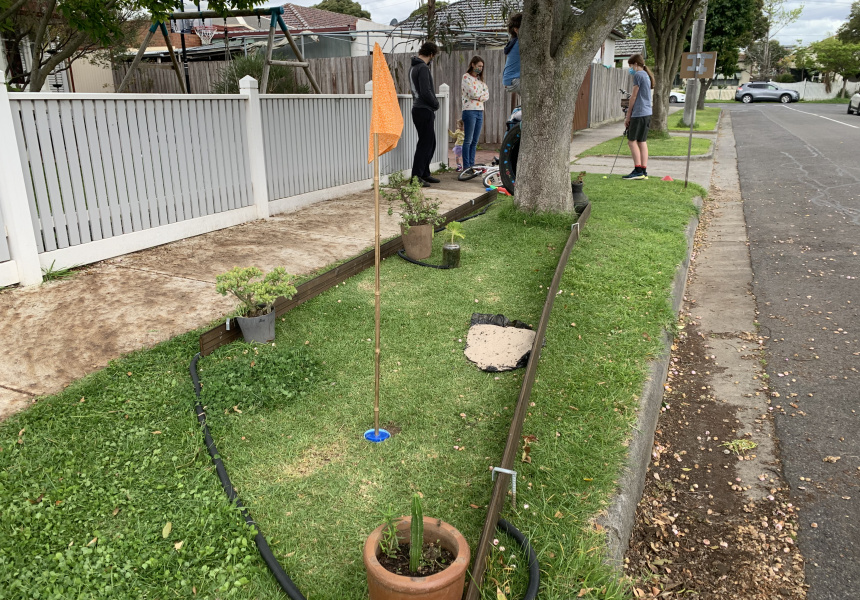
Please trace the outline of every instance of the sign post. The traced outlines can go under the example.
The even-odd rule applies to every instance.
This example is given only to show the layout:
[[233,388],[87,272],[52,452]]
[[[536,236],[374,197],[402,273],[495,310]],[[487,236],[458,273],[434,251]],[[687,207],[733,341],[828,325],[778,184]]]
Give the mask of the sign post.
[[[717,56],[717,52],[691,52],[682,55],[681,70],[682,77],[686,76],[691,79],[710,78],[714,78]],[[688,180],[693,132],[696,114],[696,108],[695,103],[698,98],[693,98],[693,105],[692,116],[690,120],[690,128],[688,144],[688,151],[684,187],[688,187]]]

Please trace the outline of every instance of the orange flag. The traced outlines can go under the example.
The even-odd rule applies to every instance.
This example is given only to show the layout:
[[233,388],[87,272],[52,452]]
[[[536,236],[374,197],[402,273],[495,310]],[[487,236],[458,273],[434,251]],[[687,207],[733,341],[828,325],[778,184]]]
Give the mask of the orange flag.
[[378,43],[374,45],[372,79],[373,83],[372,110],[368,152],[368,162],[372,162],[374,158],[373,149],[373,134],[379,134],[379,156],[395,148],[400,138],[403,128],[403,119],[393,81],[382,51]]

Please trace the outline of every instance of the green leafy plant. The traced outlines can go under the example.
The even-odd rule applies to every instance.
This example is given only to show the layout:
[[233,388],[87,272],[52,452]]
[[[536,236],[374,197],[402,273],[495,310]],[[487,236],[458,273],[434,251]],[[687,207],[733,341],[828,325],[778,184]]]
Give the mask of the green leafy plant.
[[392,215],[394,211],[393,203],[399,203],[399,208],[398,212],[405,231],[408,232],[411,226],[429,224],[435,226],[440,224],[443,220],[438,211],[441,202],[427,199],[422,190],[422,182],[416,177],[407,180],[399,171],[390,175],[388,183],[382,186],[382,194],[389,205],[388,214]]
[[293,276],[287,273],[285,268],[277,267],[267,274],[257,267],[235,267],[226,273],[216,276],[216,291],[222,295],[231,293],[243,303],[237,308],[238,315],[253,317],[268,314],[273,308],[274,302],[280,297],[290,298],[297,292],[293,284]]
[[415,572],[420,568],[422,555],[423,543],[423,534],[424,530],[423,523],[423,510],[421,504],[420,496],[415,492],[412,499],[410,534],[410,571]]
[[399,545],[399,540],[397,536],[396,526],[397,516],[393,509],[390,505],[387,509],[382,511],[382,516],[384,520],[384,525],[380,542],[380,549],[382,553],[392,558],[396,556]]
[[750,440],[742,439],[738,439],[722,443],[721,445],[730,449],[734,454],[739,455],[743,452],[757,448],[757,443]]
[[47,267],[43,267],[42,270],[43,283],[70,279],[75,276],[74,267],[62,268],[55,268],[55,261],[52,261],[51,265]]
[[465,238],[465,234],[463,232],[463,223],[456,221],[452,221],[447,224],[445,228],[446,235],[450,235],[451,239],[450,243],[454,244],[456,238]]
[[[262,81],[262,76],[265,58],[262,52],[242,57],[237,57],[230,62],[228,67],[221,71],[219,80],[215,81],[211,87],[211,92],[217,94],[239,94],[239,83],[242,78],[249,75],[258,81]],[[310,94],[310,88],[306,85],[297,84],[295,70],[291,67],[272,65],[270,69],[267,92],[261,89],[259,93],[282,94]]]

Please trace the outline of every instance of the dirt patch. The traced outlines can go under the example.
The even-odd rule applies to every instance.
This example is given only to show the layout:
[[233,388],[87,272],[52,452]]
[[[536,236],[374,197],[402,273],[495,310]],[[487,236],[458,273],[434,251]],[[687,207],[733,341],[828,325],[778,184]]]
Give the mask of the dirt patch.
[[[56,393],[73,381],[106,366],[108,362],[134,350],[147,347],[208,324],[235,308],[235,301],[218,295],[214,289],[215,276],[235,266],[257,266],[266,270],[278,265],[297,275],[309,274],[331,263],[354,255],[373,244],[374,219],[372,190],[320,203],[265,221],[255,221],[105,261],[82,270],[72,279],[34,287],[10,289],[0,293],[0,317],[12,327],[4,340],[4,360],[0,362],[0,394],[0,420],[33,402],[29,397]],[[483,190],[462,187],[457,191],[437,191],[443,213],[481,194]],[[382,236],[399,234],[398,219],[382,212]]]
[[723,445],[744,437],[739,434],[741,426],[732,406],[719,401],[711,392],[710,381],[714,369],[701,335],[689,325],[686,333],[673,347],[671,367],[673,378],[666,386],[663,411],[658,424],[645,490],[637,511],[637,519],[625,563],[626,573],[634,577],[637,598],[692,598],[713,599],[742,598],[746,600],[799,599],[806,597],[802,558],[794,542],[797,517],[796,508],[789,501],[788,490],[777,472],[770,470],[760,472],[758,479],[771,485],[765,497],[750,501],[745,494],[748,489],[738,476],[737,465],[755,454],[755,449],[736,452]]
[[286,476],[292,478],[306,477],[327,466],[330,464],[339,462],[343,459],[346,449],[344,442],[340,441],[338,443],[323,447],[311,447],[307,449],[294,461],[283,466],[281,473]]

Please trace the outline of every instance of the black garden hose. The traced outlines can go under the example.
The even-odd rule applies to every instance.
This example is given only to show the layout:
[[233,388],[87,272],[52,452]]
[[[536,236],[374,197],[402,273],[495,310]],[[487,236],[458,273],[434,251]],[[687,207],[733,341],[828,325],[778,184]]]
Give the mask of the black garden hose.
[[[448,265],[436,265],[409,258],[406,254],[404,248],[397,251],[398,256],[410,263],[425,267],[440,269],[445,270],[454,268]],[[482,210],[474,214],[456,220],[456,222],[463,222],[485,214],[492,205],[492,201]],[[445,227],[442,227],[434,229],[434,234],[444,231]]]
[[195,412],[204,435],[205,442],[220,481],[231,503],[235,504],[245,519],[247,525],[252,527],[257,531],[254,540],[263,559],[281,587],[291,600],[305,600],[305,596],[301,593],[276,559],[260,529],[238,496],[232,484],[218,452],[206,422],[206,413],[200,402],[200,394],[201,388],[197,370],[197,363],[200,357],[200,352],[193,357],[189,367],[196,397]]
[[522,600],[534,600],[537,596],[540,580],[540,570],[537,556],[529,541],[522,532],[521,532],[509,522],[504,519],[500,518],[496,526],[498,530],[508,535],[517,541],[523,550],[528,554],[529,576],[529,584],[525,594]]
[[[254,528],[257,532],[254,539],[260,554],[281,587],[291,600],[306,600],[305,596],[301,593],[276,559],[258,525],[251,516],[249,511],[238,496],[220,457],[206,421],[206,413],[200,401],[201,388],[197,369],[200,353],[196,353],[192,360],[189,369],[196,397],[195,412],[204,435],[205,443],[222,486],[230,501],[236,505],[245,519],[247,525]],[[536,598],[540,580],[540,570],[536,554],[529,541],[517,528],[504,519],[499,519],[496,528],[513,538],[528,555],[529,567],[529,584],[523,600],[532,600]]]

